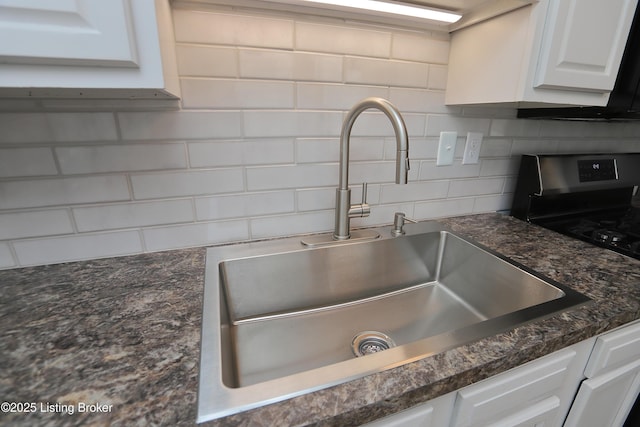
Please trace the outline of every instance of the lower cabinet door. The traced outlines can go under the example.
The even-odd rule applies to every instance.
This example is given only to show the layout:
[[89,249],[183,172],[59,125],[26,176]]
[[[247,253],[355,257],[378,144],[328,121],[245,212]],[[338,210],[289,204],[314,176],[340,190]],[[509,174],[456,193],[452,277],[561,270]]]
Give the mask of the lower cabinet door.
[[536,403],[529,407],[497,421],[491,424],[492,427],[550,427],[557,423],[558,416],[561,409],[560,400],[557,396],[553,396]]
[[565,423],[565,427],[617,427],[622,426],[640,390],[640,359],[620,368],[584,381],[581,386]]
[[366,424],[365,427],[439,427],[448,426],[456,393],[453,392],[414,407]]
[[451,427],[513,427],[517,426],[560,427],[564,421],[581,380],[594,340],[592,339],[569,347],[459,390],[454,409]]

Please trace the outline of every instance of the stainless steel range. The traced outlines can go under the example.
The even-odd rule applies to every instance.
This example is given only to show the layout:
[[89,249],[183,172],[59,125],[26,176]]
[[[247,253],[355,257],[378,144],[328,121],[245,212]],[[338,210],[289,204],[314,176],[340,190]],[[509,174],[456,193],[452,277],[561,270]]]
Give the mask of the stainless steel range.
[[640,260],[640,207],[635,205],[634,196],[640,183],[640,153],[610,154],[552,155],[522,155],[521,163],[511,213],[516,217]]

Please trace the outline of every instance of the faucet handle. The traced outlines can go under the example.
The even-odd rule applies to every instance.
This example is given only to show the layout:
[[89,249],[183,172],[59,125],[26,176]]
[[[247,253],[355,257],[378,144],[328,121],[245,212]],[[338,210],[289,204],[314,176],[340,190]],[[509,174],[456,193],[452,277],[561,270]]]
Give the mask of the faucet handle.
[[370,213],[370,206],[366,203],[367,197],[367,184],[365,181],[362,185],[362,200],[361,204],[351,205],[347,215],[351,218],[356,217],[368,217]]

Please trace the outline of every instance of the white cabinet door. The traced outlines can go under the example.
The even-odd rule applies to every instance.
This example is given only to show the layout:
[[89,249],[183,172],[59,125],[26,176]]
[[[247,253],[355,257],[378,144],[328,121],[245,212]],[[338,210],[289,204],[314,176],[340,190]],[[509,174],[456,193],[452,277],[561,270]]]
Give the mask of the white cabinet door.
[[458,427],[487,426],[535,426],[542,427],[561,426],[572,402],[594,341],[592,339],[577,344],[460,390],[455,403],[452,426]]
[[133,98],[174,99],[180,96],[171,13],[168,0],[0,0],[0,93],[0,97],[67,98]]
[[593,91],[610,91],[614,86],[636,4],[636,0],[552,0],[548,8],[534,87],[543,88],[575,89]]
[[456,392],[452,392],[414,407],[380,419],[365,425],[367,427],[441,427],[448,426],[456,394]]
[[583,382],[565,423],[565,427],[617,427],[622,426],[640,390],[640,360],[636,361],[608,373],[594,377]]
[[640,358],[640,321],[635,323],[605,334],[597,338],[592,355],[589,360],[585,372],[586,378],[593,378],[606,372],[634,362]]
[[622,426],[640,390],[640,321],[603,335],[597,338],[593,351],[585,370],[585,374],[588,379],[583,381],[565,424],[566,427],[595,427],[606,426],[611,427]]
[[20,64],[67,65],[88,65],[137,67],[137,56],[130,0],[85,0],[81,1],[67,0],[46,1],[42,0],[0,0],[0,40],[13,41],[0,44],[0,62]]
[[524,107],[546,104],[605,106],[615,82],[638,0],[540,0],[519,9],[455,31],[451,35],[451,43],[445,101],[446,105],[483,104],[495,103]]

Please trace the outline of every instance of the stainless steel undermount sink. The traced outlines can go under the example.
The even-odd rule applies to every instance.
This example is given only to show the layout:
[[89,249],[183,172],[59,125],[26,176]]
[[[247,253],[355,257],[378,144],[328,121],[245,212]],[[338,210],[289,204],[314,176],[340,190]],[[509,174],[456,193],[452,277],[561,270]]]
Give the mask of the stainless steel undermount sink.
[[498,254],[453,233],[436,221],[407,225],[405,236],[391,237],[391,227],[378,228],[381,238],[365,242],[348,242],[327,247],[309,248],[301,245],[299,237],[211,248],[207,251],[198,411],[198,421],[202,422],[279,401],[414,361],[579,305],[590,300],[585,296],[539,275]]

